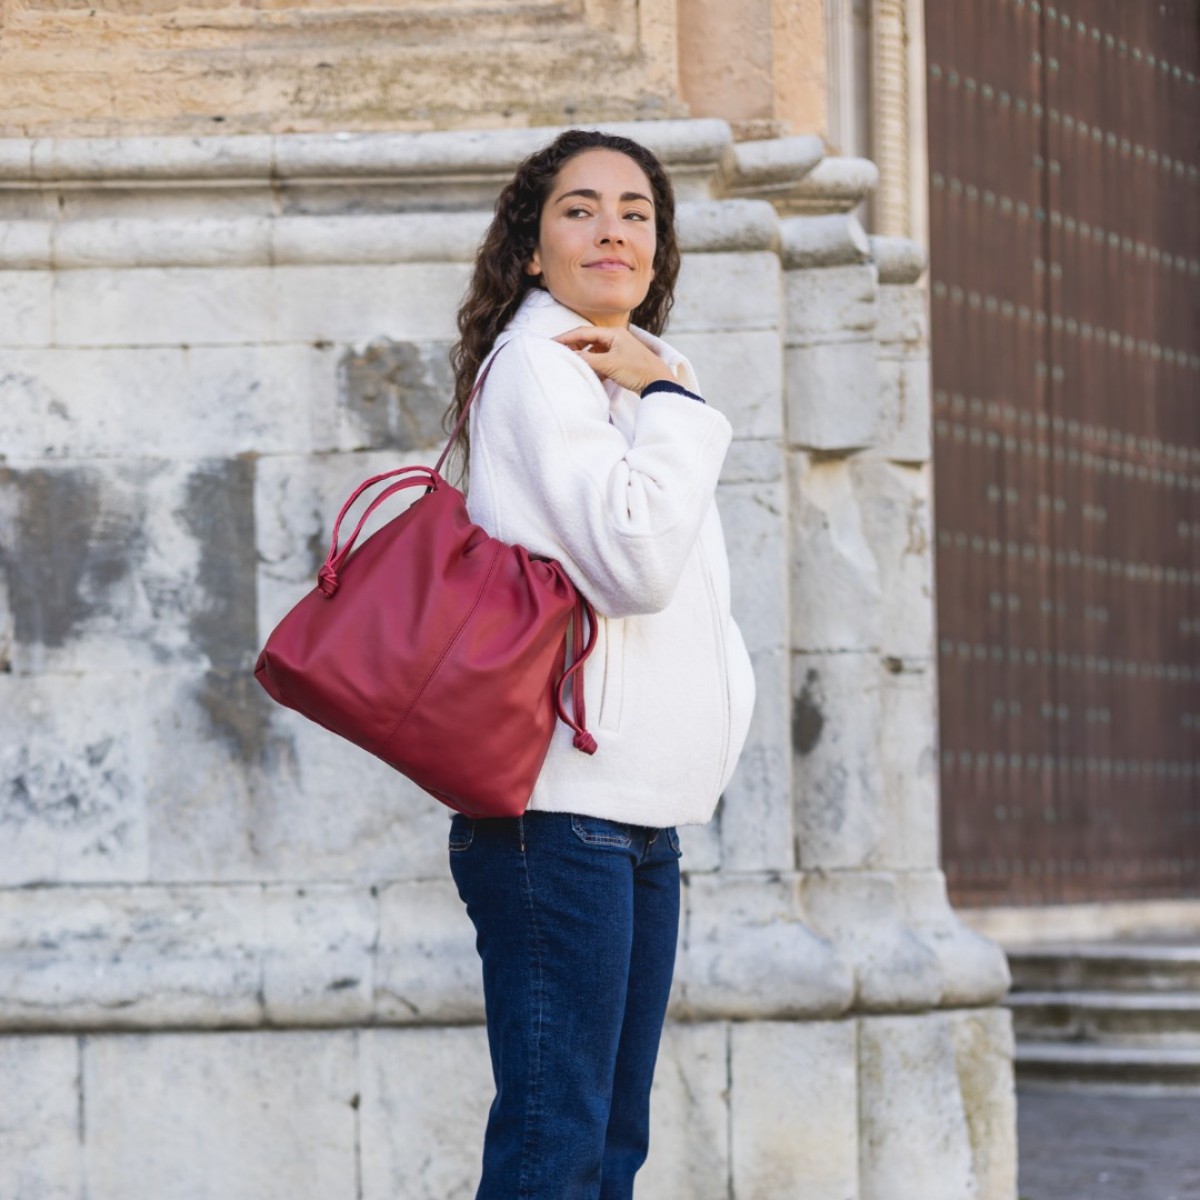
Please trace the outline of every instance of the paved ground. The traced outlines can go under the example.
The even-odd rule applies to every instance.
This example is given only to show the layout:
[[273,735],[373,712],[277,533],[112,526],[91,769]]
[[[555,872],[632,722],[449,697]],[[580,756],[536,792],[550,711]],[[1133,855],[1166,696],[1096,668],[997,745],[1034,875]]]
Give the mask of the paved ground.
[[1023,1087],[1018,1089],[1019,1185],[1020,1200],[1200,1200],[1200,1094],[1174,1096],[1101,1093],[1082,1089],[1045,1090]]

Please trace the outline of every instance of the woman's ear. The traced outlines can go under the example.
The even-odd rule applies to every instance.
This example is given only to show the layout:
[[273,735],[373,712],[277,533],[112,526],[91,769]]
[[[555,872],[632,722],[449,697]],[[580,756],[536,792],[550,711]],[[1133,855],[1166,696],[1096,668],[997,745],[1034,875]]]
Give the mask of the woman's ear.
[[525,267],[525,271],[528,275],[536,277],[542,275],[542,270],[539,258],[538,252],[535,248],[530,260]]

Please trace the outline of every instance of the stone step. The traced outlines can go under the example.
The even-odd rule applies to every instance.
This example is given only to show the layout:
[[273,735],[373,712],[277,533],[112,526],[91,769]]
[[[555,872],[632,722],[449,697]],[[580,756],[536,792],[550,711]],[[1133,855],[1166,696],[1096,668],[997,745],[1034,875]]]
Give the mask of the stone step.
[[1049,943],[1008,947],[1007,952],[1013,979],[1013,991],[1074,991],[1091,990],[1137,992],[1200,992],[1200,939],[1191,938],[1185,941],[1133,942],[1125,941]]
[[1083,1043],[1049,1043],[1017,1042],[1015,1061],[1018,1083],[1049,1083],[1147,1085],[1200,1087],[1200,1048],[1111,1046]]
[[1175,1046],[1200,1048],[1200,992],[1133,993],[1124,991],[1024,991],[1011,993],[1005,1000],[1012,1012],[1015,1033],[1020,1040],[1042,1042],[1055,1040],[1068,1042],[1119,1043],[1134,1046]]

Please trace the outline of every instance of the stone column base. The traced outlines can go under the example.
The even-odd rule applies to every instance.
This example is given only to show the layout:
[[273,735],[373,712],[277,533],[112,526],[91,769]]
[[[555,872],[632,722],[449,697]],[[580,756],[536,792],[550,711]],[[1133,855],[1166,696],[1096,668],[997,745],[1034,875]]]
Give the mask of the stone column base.
[[[0,1094],[0,1155],[13,1196],[190,1199],[200,1193],[238,1200],[439,1200],[473,1194],[492,1084],[484,1028],[448,1027],[114,1033],[0,1038],[0,1077],[21,1083]],[[1015,1196],[1015,1105],[1011,1077],[1012,1032],[1007,1010],[986,1008],[808,1022],[765,1021],[671,1024],[665,1033],[655,1086],[651,1155],[639,1181],[639,1194],[655,1200],[1008,1200]]]

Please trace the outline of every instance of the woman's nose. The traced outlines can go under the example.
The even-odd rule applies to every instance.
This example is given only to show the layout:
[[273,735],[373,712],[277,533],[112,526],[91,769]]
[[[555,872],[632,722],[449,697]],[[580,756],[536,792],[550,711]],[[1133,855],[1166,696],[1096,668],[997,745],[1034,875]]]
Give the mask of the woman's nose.
[[602,214],[598,222],[597,239],[602,242],[615,241],[623,241],[623,232],[619,216],[615,214]]

